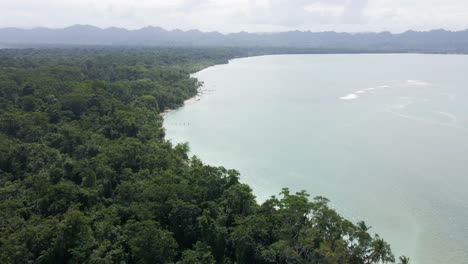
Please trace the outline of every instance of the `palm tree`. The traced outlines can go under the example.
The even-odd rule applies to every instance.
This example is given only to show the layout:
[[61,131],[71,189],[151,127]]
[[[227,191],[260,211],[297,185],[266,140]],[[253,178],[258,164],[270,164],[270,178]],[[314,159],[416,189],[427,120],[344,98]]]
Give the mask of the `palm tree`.
[[358,227],[360,231],[366,232],[370,230],[372,228],[371,226],[367,226],[365,222],[364,221],[361,221],[357,222],[356,226]]
[[376,263],[383,262],[381,263],[395,262],[395,258],[392,252],[389,244],[382,239],[377,235],[375,235],[375,236],[371,244],[371,245],[368,257],[368,263]]
[[409,262],[410,258],[405,256],[400,256],[399,259],[400,263],[399,261],[399,264],[409,264]]
[[371,226],[367,226],[365,222],[363,221],[361,221],[356,224],[357,229],[355,234],[357,238],[358,238],[360,243],[367,244],[371,241],[372,237],[370,236],[368,232],[371,228]]

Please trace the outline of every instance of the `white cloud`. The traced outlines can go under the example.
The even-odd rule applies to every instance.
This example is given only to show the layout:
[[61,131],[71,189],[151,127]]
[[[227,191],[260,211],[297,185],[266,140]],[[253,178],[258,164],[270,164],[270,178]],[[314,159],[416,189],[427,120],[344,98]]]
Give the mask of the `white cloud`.
[[468,28],[468,6],[465,0],[44,0],[40,1],[30,0],[0,0],[0,27],[12,26],[21,27],[34,27],[38,26],[61,27],[77,24],[90,24],[102,27],[116,26],[130,28],[138,28],[150,25],[161,26],[170,29],[189,29],[196,28],[207,31],[215,30],[225,32],[242,31],[272,31],[296,29],[318,31],[328,30],[347,31],[402,31],[410,29],[423,30],[442,28],[457,30]]
[[329,4],[325,4],[318,2],[316,3],[309,4],[304,6],[304,9],[308,12],[315,13],[319,13],[331,16],[338,17],[342,15],[344,10],[344,6],[343,5]]

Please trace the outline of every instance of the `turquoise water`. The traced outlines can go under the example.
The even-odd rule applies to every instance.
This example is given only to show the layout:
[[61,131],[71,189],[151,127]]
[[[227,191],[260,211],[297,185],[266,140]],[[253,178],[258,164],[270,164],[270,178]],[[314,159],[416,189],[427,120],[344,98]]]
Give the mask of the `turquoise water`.
[[206,162],[240,170],[243,181],[252,187],[260,202],[287,186],[293,190],[307,190],[310,194],[326,196],[332,200],[332,206],[353,221],[364,220],[373,226],[372,230],[390,241],[396,255],[409,255],[413,263],[468,263],[468,73],[468,56],[448,55],[288,55],[253,57],[233,60],[228,64],[211,67],[194,75],[205,83],[199,100],[168,114],[165,121],[167,137],[175,143],[188,141],[192,152]]

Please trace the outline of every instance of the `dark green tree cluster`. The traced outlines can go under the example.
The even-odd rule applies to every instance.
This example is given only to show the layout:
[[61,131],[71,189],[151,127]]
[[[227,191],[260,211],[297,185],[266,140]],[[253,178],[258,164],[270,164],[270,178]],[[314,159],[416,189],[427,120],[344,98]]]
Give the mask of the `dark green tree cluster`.
[[184,144],[174,146],[164,139],[164,131],[159,113],[166,109],[181,106],[183,100],[195,95],[200,84],[189,76],[192,72],[206,66],[225,62],[230,58],[247,55],[242,51],[233,49],[183,49],[107,48],[86,48],[6,50],[0,52],[0,263],[366,263],[395,262],[390,246],[378,236],[371,236],[364,222],[354,224],[344,219],[328,206],[328,201],[320,196],[310,201],[306,192],[291,194],[288,189],[259,205],[248,186],[239,182],[237,171],[204,165],[197,157],[188,157],[188,146]]

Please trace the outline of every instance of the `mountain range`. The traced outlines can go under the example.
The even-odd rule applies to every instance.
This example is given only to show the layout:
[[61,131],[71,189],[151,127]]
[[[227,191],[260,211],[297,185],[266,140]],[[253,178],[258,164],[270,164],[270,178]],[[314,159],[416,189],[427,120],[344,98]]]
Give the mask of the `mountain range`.
[[29,29],[9,28],[0,28],[0,46],[12,47],[30,45],[96,45],[141,46],[192,46],[203,47],[207,46],[228,47],[267,47],[327,49],[376,52],[417,52],[440,53],[468,53],[468,30],[460,31],[435,30],[422,32],[414,31],[408,31],[401,33],[382,32],[378,33],[353,33],[325,32],[295,31],[268,33],[252,33],[244,32],[224,34],[217,32],[204,32],[197,30],[168,30],[158,27],[146,27],[134,30],[112,27],[104,29],[88,25],[76,25],[60,29],[40,28]]

